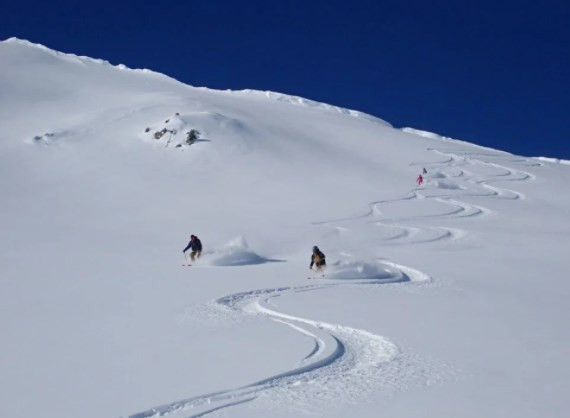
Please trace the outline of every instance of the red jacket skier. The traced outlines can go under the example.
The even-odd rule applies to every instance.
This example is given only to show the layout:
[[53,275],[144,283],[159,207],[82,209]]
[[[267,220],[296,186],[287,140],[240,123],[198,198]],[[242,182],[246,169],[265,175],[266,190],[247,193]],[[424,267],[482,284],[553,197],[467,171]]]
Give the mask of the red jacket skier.
[[421,174],[419,175],[418,176],[416,180],[418,186],[422,185],[423,181],[424,180],[422,175]]

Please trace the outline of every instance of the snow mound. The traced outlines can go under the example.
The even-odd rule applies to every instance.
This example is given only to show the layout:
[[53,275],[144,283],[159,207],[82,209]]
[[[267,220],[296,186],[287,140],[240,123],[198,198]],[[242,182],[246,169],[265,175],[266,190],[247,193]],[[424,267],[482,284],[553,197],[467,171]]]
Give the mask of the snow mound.
[[198,133],[198,137],[193,143],[208,143],[219,140],[225,143],[224,150],[231,152],[247,152],[253,147],[251,130],[245,122],[216,112],[207,111],[186,112],[165,115],[157,121],[156,119],[150,124],[138,126],[140,130],[138,135],[143,141],[168,148],[179,148],[189,146],[187,142],[188,132],[195,129]]
[[461,190],[465,189],[465,188],[452,181],[448,180],[435,180],[430,182],[430,185],[432,185],[437,188],[441,189],[452,190]]
[[240,266],[261,264],[272,261],[269,259],[265,258],[250,250],[246,240],[242,235],[230,241],[220,248],[206,254],[203,258],[205,264],[213,266]]
[[448,177],[443,173],[441,172],[436,172],[432,174],[429,176],[435,179],[444,179]]
[[377,262],[373,261],[353,260],[339,260],[327,267],[326,276],[327,279],[340,280],[386,280],[395,278],[394,273],[389,271]]

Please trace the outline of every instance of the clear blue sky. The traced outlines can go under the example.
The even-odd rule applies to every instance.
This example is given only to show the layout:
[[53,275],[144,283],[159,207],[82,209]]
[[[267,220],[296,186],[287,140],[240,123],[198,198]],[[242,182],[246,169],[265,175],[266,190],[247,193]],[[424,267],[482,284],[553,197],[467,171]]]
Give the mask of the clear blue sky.
[[188,84],[225,89],[250,88],[283,92],[360,110],[382,117],[396,126],[411,126],[529,156],[543,155],[570,159],[570,140],[567,127],[570,111],[570,1],[464,1],[365,1],[308,0],[302,1],[249,1],[193,0],[164,2],[160,1],[34,1],[3,2],[0,38],[19,37],[59,50],[160,71]]

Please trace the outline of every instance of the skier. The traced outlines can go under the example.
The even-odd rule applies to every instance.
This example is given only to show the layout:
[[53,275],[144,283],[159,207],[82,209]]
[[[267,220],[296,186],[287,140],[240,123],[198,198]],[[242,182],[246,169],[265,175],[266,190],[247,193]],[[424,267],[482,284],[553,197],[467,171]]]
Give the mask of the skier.
[[311,270],[314,264],[316,267],[316,271],[318,272],[322,272],[326,265],[326,261],[324,253],[321,252],[317,246],[313,246],[313,252],[311,258],[310,268]]
[[423,182],[424,179],[423,178],[421,174],[419,175],[418,176],[416,180],[418,186],[421,186]]
[[423,169],[423,175],[427,175],[427,171],[425,167]]
[[189,243],[183,251],[183,252],[186,256],[186,250],[191,249],[190,257],[191,257],[192,262],[194,262],[196,258],[200,258],[202,250],[202,246],[201,242],[197,236],[193,235],[191,235]]

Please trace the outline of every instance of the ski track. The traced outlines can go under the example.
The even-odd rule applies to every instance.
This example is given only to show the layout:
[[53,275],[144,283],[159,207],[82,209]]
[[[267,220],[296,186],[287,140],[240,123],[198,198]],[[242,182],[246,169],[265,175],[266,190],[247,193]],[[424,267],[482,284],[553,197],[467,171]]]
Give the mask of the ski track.
[[[513,163],[534,167],[542,165],[518,157],[510,158],[496,154],[459,152],[454,150],[442,150],[430,148],[428,150],[444,157],[445,160],[433,162],[412,162],[409,166],[428,167],[432,174],[428,174],[425,185],[414,189],[397,198],[380,200],[369,203],[366,211],[355,216],[317,222],[313,224],[331,227],[335,224],[356,221],[369,218],[381,218],[370,221],[377,227],[399,229],[397,234],[380,239],[384,245],[399,245],[418,244],[460,239],[466,235],[464,230],[433,226],[420,228],[403,225],[410,222],[418,222],[424,220],[470,218],[492,214],[492,211],[482,206],[463,202],[457,199],[464,198],[477,198],[481,197],[510,200],[521,200],[526,198],[524,194],[507,188],[494,186],[489,183],[535,180],[535,175],[521,170],[513,169],[490,160],[495,159],[506,160],[507,163]],[[395,217],[384,217],[382,206],[392,203],[421,200],[430,199],[449,207],[448,211],[432,214]],[[465,167],[480,167],[493,169],[496,173],[479,176]],[[437,183],[449,180],[455,181],[450,184],[458,189],[446,189],[446,183],[440,188]],[[338,225],[333,226],[338,230],[348,228]],[[461,179],[463,186],[456,184]],[[474,157],[483,157],[485,160]]]
[[[302,405],[312,405],[320,399],[325,403],[335,400],[354,401],[381,388],[398,387],[398,381],[406,378],[404,353],[390,340],[367,331],[278,312],[275,300],[302,292],[311,292],[339,286],[397,283],[426,283],[432,280],[430,276],[416,269],[387,260],[378,260],[389,274],[385,276],[358,280],[336,280],[307,285],[253,290],[227,295],[214,301],[216,308],[237,315],[254,315],[264,317],[291,328],[302,335],[313,340],[313,348],[294,368],[247,385],[197,396],[155,407],[129,416],[129,418],[146,418],[172,415],[188,417],[201,417],[220,410],[263,398],[270,399],[272,407],[277,399],[307,411]],[[414,189],[397,198],[370,202],[366,211],[351,217],[313,223],[332,228],[339,233],[351,230],[336,223],[354,222],[373,217],[372,223],[378,228],[389,229],[392,233],[381,239],[382,245],[411,245],[432,243],[459,239],[467,234],[463,229],[439,226],[420,227],[403,225],[409,222],[419,222],[425,219],[467,219],[493,213],[485,207],[459,201],[460,197],[482,197],[498,199],[518,200],[526,198],[522,193],[488,184],[493,182],[534,180],[535,176],[524,171],[507,167],[496,161],[535,167],[543,164],[520,158],[487,153],[459,153],[453,150],[427,149],[446,158],[438,162],[414,162],[409,165],[428,167],[433,173],[423,187]],[[447,211],[435,214],[385,218],[380,207],[397,202],[413,202],[423,199],[431,199],[449,207]],[[450,179],[461,180],[466,187],[441,191],[437,182]],[[466,167],[492,169],[496,173],[484,175],[475,174]],[[427,376],[426,385],[431,380]]]

